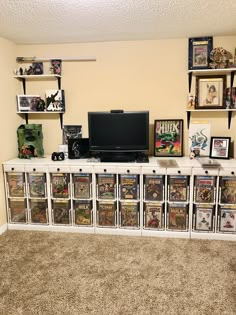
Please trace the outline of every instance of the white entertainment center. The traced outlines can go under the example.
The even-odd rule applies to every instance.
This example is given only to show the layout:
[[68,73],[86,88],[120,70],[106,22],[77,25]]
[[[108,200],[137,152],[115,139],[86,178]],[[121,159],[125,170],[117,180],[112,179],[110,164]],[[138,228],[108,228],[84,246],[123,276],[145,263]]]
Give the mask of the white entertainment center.
[[[62,161],[52,161],[50,157],[41,158],[23,159],[16,158],[3,163],[8,217],[8,229],[89,233],[124,235],[191,238],[214,239],[223,240],[236,240],[236,186],[236,160],[219,160],[219,167],[203,167],[197,158],[192,160],[188,157],[172,158],[149,157],[149,163],[104,163],[94,159],[66,159]],[[233,192],[228,193],[229,200],[223,199],[223,190],[228,185],[232,186]],[[150,224],[148,213],[153,210],[156,221]],[[130,179],[132,179],[131,187],[134,192],[125,195]],[[111,181],[110,190],[107,195],[102,189]],[[208,190],[208,196],[199,201],[200,195]],[[148,190],[154,183],[154,194],[150,196]],[[86,193],[78,190],[85,181]],[[64,182],[64,187],[57,190],[59,184]],[[176,193],[177,189],[181,188],[181,193]],[[108,217],[104,217],[107,208]]]

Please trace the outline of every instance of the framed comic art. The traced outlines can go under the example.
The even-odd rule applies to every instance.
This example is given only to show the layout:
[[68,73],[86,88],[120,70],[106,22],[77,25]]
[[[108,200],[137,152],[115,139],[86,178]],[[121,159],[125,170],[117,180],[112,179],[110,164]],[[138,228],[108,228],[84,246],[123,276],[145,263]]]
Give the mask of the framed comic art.
[[154,156],[161,157],[179,157],[183,156],[183,119],[172,119],[170,120],[154,120]]
[[226,108],[225,102],[226,80],[226,75],[212,75],[210,76],[196,76],[196,96],[195,109],[222,109]]
[[189,38],[189,51],[188,66],[189,70],[200,69],[205,69],[209,68],[210,54],[210,53],[213,48],[213,37],[199,37],[195,38]]
[[230,145],[231,137],[211,137],[210,152],[210,158],[221,159],[229,159],[230,155]]

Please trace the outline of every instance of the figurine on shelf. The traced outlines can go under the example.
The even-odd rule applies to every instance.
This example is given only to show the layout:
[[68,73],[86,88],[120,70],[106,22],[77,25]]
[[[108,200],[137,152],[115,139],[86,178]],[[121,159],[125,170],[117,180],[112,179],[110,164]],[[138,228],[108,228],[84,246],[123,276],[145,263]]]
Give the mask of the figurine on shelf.
[[225,49],[221,47],[216,47],[218,48],[214,48],[210,53],[210,60],[211,58],[212,62],[210,62],[210,67],[213,69],[222,69],[230,67],[234,63],[230,62],[230,59],[232,59],[232,54]]
[[188,103],[187,108],[190,109],[194,109],[195,107],[195,95],[191,94],[189,94],[188,99]]

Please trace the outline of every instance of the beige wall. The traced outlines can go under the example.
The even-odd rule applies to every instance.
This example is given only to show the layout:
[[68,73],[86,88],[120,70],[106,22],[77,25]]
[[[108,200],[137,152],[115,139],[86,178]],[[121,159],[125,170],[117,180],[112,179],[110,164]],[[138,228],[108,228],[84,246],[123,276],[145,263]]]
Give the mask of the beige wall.
[[[17,147],[16,126],[20,124],[21,118],[16,115],[16,104],[15,93],[16,95],[15,83],[13,77],[13,70],[15,66],[16,45],[6,39],[0,38],[0,58],[1,80],[0,88],[1,102],[0,128],[1,150],[0,158],[1,162],[15,157],[17,153]],[[3,175],[1,171],[0,176],[0,226],[6,222],[6,212],[5,197]]]

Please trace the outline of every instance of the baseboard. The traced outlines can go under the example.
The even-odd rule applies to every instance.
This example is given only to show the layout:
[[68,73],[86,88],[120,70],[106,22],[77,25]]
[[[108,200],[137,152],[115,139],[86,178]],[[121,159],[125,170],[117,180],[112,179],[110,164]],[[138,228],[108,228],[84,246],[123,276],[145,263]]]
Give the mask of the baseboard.
[[7,223],[0,226],[0,235],[6,232],[7,230]]

